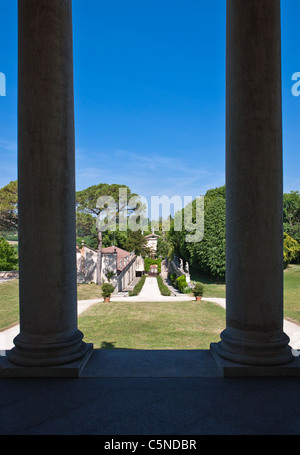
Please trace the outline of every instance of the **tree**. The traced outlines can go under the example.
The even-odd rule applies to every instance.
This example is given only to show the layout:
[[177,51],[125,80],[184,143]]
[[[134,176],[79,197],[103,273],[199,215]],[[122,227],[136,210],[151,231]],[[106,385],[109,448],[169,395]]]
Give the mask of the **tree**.
[[148,255],[150,255],[150,249],[147,245],[147,241],[145,237],[140,230],[136,231],[131,231],[128,233],[128,237],[124,247],[126,251],[132,252],[130,251],[135,251],[136,256],[140,256],[144,257]]
[[202,242],[188,243],[186,248],[190,251],[191,264],[198,264],[203,271],[213,276],[217,276],[222,278],[225,276],[226,266],[225,245],[226,247],[225,234],[225,219],[226,207],[225,196],[218,192],[208,194],[205,200],[204,227],[204,236]]
[[284,232],[288,234],[292,237],[298,242],[300,243],[300,195],[299,191],[292,191],[289,193],[285,193],[283,196],[283,224]]
[[[196,266],[201,270],[213,276],[225,277],[225,214],[226,210],[225,191],[225,186],[213,189],[208,190],[204,199],[204,236],[202,240],[197,242],[186,242],[186,236],[188,233],[184,227],[180,232],[175,230],[174,223],[171,227],[169,238],[173,245],[175,255],[190,263],[192,266]],[[196,220],[196,201],[192,201],[192,218],[193,224]],[[181,215],[184,222],[184,208],[179,215]],[[179,214],[175,213],[175,220]]]
[[165,258],[169,257],[168,258],[172,256],[173,250],[172,244],[171,243],[169,239],[169,234],[168,232],[164,235],[159,237],[157,243],[157,249],[156,253],[157,257]]
[[[181,231],[175,230],[175,224],[173,219],[172,222],[170,226],[169,236],[168,237],[171,244],[172,245],[169,251],[169,255],[171,254],[170,253],[181,258],[186,262],[190,262],[190,253],[188,249],[187,248],[186,237],[187,231],[183,228]],[[182,216],[184,220],[184,215],[182,210]],[[178,213],[177,214],[176,212],[175,217],[177,217]]]
[[[205,196],[204,207],[204,237],[201,242],[188,243],[185,241],[186,231],[176,232],[171,227],[170,237],[174,247],[175,254],[187,261],[193,266],[197,265],[199,269],[213,276],[225,277],[226,268],[226,240],[225,236],[226,232],[226,191],[225,186],[208,190]],[[300,195],[298,191],[283,194],[283,216],[284,242],[284,262],[286,267],[288,263],[298,261],[300,256],[299,250],[300,240]],[[195,201],[192,202],[194,211]]]
[[10,271],[17,270],[18,266],[18,259],[16,249],[12,246],[2,237],[0,237],[0,271]]
[[285,268],[291,263],[297,261],[300,256],[300,244],[294,239],[289,235],[285,233],[284,236],[284,241],[283,243],[284,251],[283,255],[284,259],[284,268]]
[[81,212],[76,212],[76,222],[77,244],[80,248],[83,242],[88,247],[94,249],[98,249],[98,235],[95,223],[94,217],[89,213]]
[[0,189],[0,232],[16,232],[18,228],[18,194],[17,181],[11,181],[9,184]]
[[77,236],[82,238],[94,234],[97,238],[97,233],[95,224],[95,220],[91,214],[90,213],[80,212],[78,211],[76,214],[76,222]]
[[[102,259],[103,237],[103,233],[109,230],[116,230],[121,223],[125,224],[124,229],[127,230],[127,216],[133,212],[141,209],[141,205],[137,194],[131,192],[131,190],[125,185],[99,183],[77,193],[76,194],[77,215],[79,213],[91,214],[94,219],[98,235],[97,275],[97,284],[101,285],[101,269]],[[131,208],[128,204],[128,201],[133,202]]]
[[116,229],[112,231],[108,229],[107,231],[103,232],[103,248],[108,247],[113,245],[122,249],[126,249],[125,247],[127,240],[128,236],[128,232],[123,232],[119,230],[118,225]]

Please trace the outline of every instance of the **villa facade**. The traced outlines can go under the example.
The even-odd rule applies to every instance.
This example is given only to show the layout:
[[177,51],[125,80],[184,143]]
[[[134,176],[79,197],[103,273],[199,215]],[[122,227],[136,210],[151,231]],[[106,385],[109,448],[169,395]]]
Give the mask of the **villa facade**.
[[[124,290],[133,280],[136,276],[136,268],[139,263],[134,252],[129,252],[115,246],[113,246],[102,249],[101,281],[110,281],[115,287],[115,293]],[[77,265],[77,279],[78,283],[82,283],[97,282],[97,251],[85,246],[81,248],[77,247],[76,253]]]

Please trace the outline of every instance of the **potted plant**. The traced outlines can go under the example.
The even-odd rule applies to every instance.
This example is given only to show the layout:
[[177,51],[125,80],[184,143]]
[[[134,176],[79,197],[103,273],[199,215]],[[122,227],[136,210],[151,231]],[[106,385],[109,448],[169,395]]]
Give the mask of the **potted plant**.
[[196,283],[194,287],[192,292],[195,297],[197,301],[200,301],[202,297],[204,292],[204,288],[203,284],[199,283]]
[[106,303],[110,301],[111,294],[112,294],[114,290],[114,286],[110,283],[107,282],[103,283],[101,291],[102,291],[102,295]]

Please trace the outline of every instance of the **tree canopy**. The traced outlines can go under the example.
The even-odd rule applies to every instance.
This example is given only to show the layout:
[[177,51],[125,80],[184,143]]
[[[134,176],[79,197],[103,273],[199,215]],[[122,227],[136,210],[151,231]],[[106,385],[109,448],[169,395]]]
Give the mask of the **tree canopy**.
[[127,240],[124,246],[125,250],[130,251],[128,252],[135,251],[135,256],[140,256],[144,257],[148,255],[150,255],[150,250],[147,245],[147,241],[145,237],[140,230],[136,231],[132,231],[128,232]]
[[226,266],[225,249],[226,245],[225,234],[226,223],[225,216],[226,210],[225,187],[221,187],[214,190],[210,190],[205,194],[204,209],[204,236],[201,242],[187,243],[187,249],[189,252],[191,265],[196,264],[201,268],[201,270],[213,276],[218,276],[223,278],[225,276]]
[[[185,240],[187,232],[184,230],[176,232],[173,225],[171,228],[169,238],[173,245],[175,255],[190,263],[192,267],[196,267],[205,272],[211,275],[224,278],[226,271],[226,188],[223,186],[218,188],[208,190],[205,195],[204,202],[204,238],[199,242],[193,242],[189,243]],[[300,195],[298,191],[292,191],[283,195],[283,219],[284,241],[284,262],[285,266],[292,262],[299,261],[300,255]],[[193,201],[193,211],[195,211],[195,201]]]
[[292,191],[289,193],[284,193],[283,198],[283,220],[284,232],[290,235],[295,240],[300,243],[300,195],[299,191]]
[[77,235],[81,234],[85,234],[84,238],[98,250],[97,263],[97,284],[101,284],[102,252],[103,242],[111,238],[115,238],[128,229],[128,215],[141,211],[143,207],[136,193],[132,193],[129,187],[125,185],[100,183],[100,184],[91,186],[86,189],[76,193],[77,232]]
[[0,232],[16,232],[18,228],[18,194],[17,181],[11,181],[9,184],[0,189]]

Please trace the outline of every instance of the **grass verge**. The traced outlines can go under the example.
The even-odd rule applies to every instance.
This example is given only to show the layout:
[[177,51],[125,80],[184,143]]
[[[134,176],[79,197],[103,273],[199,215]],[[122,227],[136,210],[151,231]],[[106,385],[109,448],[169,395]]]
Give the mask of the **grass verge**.
[[144,285],[146,279],[146,275],[142,275],[141,279],[138,282],[134,287],[132,291],[129,291],[129,296],[137,296],[141,291]]
[[158,286],[162,296],[171,296],[171,292],[168,287],[164,284],[163,279],[159,274],[157,277],[157,280]]

